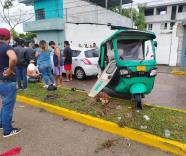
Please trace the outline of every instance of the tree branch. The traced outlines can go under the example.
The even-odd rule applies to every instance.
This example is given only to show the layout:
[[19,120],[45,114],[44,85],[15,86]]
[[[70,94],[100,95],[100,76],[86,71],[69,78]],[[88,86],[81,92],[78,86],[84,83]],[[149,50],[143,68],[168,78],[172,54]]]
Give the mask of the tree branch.
[[11,2],[10,4],[8,3],[7,5],[6,0],[5,0],[4,4],[3,1],[3,0],[0,0],[0,6],[2,6],[2,11],[0,13],[0,19],[1,17],[3,21],[9,25],[11,29],[13,29],[18,25],[27,21],[28,21],[33,18],[34,15],[31,16],[27,18],[22,17],[24,16],[24,12],[20,10],[19,13],[18,17],[15,16],[17,15],[12,16],[11,14],[11,10],[9,9],[11,9],[13,5],[13,1],[15,0],[9,1]]

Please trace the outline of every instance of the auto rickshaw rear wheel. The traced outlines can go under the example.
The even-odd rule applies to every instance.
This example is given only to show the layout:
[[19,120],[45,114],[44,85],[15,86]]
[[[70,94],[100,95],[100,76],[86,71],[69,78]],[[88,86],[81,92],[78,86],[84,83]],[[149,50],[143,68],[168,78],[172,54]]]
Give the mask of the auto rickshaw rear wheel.
[[141,94],[136,94],[135,96],[134,94],[135,105],[136,109],[142,109],[142,98]]

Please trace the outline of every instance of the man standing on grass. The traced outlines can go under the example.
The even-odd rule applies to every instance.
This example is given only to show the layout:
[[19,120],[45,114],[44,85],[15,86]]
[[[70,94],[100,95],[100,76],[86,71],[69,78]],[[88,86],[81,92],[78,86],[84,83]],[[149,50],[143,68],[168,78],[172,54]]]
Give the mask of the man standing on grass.
[[28,52],[24,47],[24,40],[20,39],[17,39],[16,42],[17,46],[14,49],[15,52],[17,56],[17,60],[16,71],[17,79],[18,89],[27,89],[27,68],[29,64],[29,57]]
[[57,47],[56,43],[54,41],[50,41],[49,44],[49,45],[53,50],[54,48],[54,54],[53,58],[54,66],[54,72],[53,70],[55,77],[55,81],[57,87],[59,83],[58,83],[60,80],[60,84],[62,87],[62,76],[63,64],[62,55],[60,51],[59,47]]
[[72,80],[72,51],[70,47],[70,45],[68,41],[64,41],[64,47],[65,47],[63,55],[64,59],[64,69],[66,72],[66,81]]
[[8,137],[19,133],[20,131],[21,133],[21,129],[15,128],[12,127],[12,121],[13,111],[15,103],[16,97],[16,76],[14,72],[14,68],[15,68],[17,62],[17,58],[15,52],[12,47],[11,47],[8,45],[10,41],[10,31],[4,28],[0,28],[0,96],[2,100],[2,106],[0,114],[0,129],[3,129],[3,137]]

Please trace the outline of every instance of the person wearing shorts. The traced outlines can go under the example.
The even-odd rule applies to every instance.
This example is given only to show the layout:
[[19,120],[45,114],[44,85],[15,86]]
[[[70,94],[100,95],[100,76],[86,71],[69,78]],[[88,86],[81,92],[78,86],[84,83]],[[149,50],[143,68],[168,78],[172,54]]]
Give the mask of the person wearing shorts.
[[54,71],[56,86],[58,86],[59,82],[62,87],[62,78],[63,62],[62,55],[59,48],[57,47],[55,42],[54,41],[50,41],[49,44],[49,45],[53,50],[54,48],[54,54],[53,58],[54,66]]
[[64,59],[64,69],[66,72],[66,81],[68,81],[72,80],[72,51],[70,47],[70,45],[68,41],[64,41],[64,47],[65,47],[63,55]]

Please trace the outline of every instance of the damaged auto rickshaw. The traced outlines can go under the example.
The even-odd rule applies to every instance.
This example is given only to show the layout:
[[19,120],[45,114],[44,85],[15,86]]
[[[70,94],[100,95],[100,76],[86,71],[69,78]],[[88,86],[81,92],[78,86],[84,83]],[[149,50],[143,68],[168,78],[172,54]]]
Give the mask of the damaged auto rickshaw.
[[142,109],[142,97],[143,99],[147,93],[148,95],[152,91],[157,73],[156,62],[156,50],[157,44],[154,40],[156,37],[153,32],[149,32],[141,31],[133,29],[123,29],[116,32],[102,43],[100,47],[100,53],[99,62],[100,74],[98,75],[98,79],[96,83],[90,92],[88,96],[94,97],[101,91],[106,87],[119,94],[130,95],[135,102],[135,107],[138,109]]

